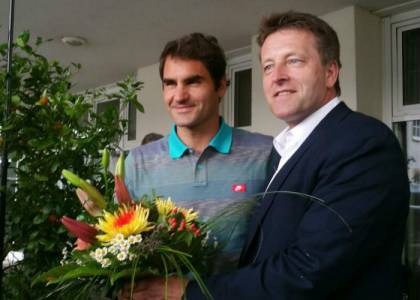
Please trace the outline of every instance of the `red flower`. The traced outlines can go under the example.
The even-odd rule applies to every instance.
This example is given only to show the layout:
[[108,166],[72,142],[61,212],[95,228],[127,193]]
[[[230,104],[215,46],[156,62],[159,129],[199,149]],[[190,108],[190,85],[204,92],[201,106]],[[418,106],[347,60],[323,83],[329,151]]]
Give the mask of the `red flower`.
[[178,228],[178,231],[183,231],[185,228],[186,227],[186,223],[185,219],[182,219]]
[[90,243],[88,243],[83,240],[79,238],[78,238],[75,243],[76,248],[75,246],[74,250],[81,251],[88,249],[92,246]]
[[124,204],[129,205],[131,205],[135,203],[133,202],[126,186],[124,182],[119,175],[114,177],[115,181],[115,185],[114,189],[116,197],[120,205]]
[[96,236],[98,232],[95,228],[87,224],[73,219],[66,216],[64,216],[61,220],[62,224],[66,227],[68,231],[80,239],[87,243],[93,244],[96,240]]

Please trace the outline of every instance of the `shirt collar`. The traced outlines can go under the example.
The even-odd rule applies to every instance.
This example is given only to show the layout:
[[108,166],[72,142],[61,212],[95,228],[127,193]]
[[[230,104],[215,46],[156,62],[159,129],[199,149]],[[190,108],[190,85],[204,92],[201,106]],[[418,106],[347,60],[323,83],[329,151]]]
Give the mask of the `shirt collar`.
[[336,97],[335,97],[320,108],[314,112],[301,122],[292,128],[287,127],[273,140],[273,144],[276,150],[279,154],[281,156],[287,148],[302,144],[305,140],[315,128],[335,106],[339,104],[340,100]]
[[[223,118],[220,118],[220,126],[218,131],[209,143],[208,147],[212,147],[220,153],[227,154],[229,153],[231,148],[232,142],[233,129],[224,122]],[[172,127],[168,140],[169,148],[169,153],[171,158],[176,159],[182,157],[189,148],[184,144],[178,136],[176,132],[176,126],[175,123]]]

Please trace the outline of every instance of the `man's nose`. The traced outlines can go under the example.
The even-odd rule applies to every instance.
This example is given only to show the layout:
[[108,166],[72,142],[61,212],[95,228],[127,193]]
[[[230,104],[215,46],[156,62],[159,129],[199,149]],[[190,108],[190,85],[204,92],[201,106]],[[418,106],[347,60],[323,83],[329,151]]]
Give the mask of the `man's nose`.
[[185,85],[178,85],[175,90],[174,96],[174,100],[177,101],[182,101],[187,99],[188,97],[188,91]]
[[281,64],[278,64],[274,66],[273,74],[272,72],[273,80],[274,82],[280,84],[288,80],[289,77],[286,66],[285,66]]

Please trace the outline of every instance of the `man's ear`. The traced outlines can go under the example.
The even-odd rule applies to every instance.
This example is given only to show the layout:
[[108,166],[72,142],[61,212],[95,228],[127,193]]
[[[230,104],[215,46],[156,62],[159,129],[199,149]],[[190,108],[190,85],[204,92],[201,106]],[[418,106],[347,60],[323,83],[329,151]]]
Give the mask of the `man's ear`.
[[217,92],[219,97],[219,99],[223,98],[224,94],[225,95],[227,88],[228,85],[226,77],[225,76],[220,80],[219,84],[219,88],[218,86]]
[[333,62],[328,63],[326,70],[326,75],[325,73],[326,79],[326,84],[327,88],[333,88],[335,84],[338,79],[339,71],[340,69],[337,62],[335,61],[331,61]]

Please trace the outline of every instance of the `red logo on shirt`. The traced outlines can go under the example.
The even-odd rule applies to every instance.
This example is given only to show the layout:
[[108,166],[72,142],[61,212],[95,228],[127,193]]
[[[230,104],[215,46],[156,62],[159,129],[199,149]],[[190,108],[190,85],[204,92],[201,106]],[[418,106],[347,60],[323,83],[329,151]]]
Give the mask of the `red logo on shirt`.
[[242,183],[244,184],[233,184],[232,187],[232,192],[246,192],[246,184]]

